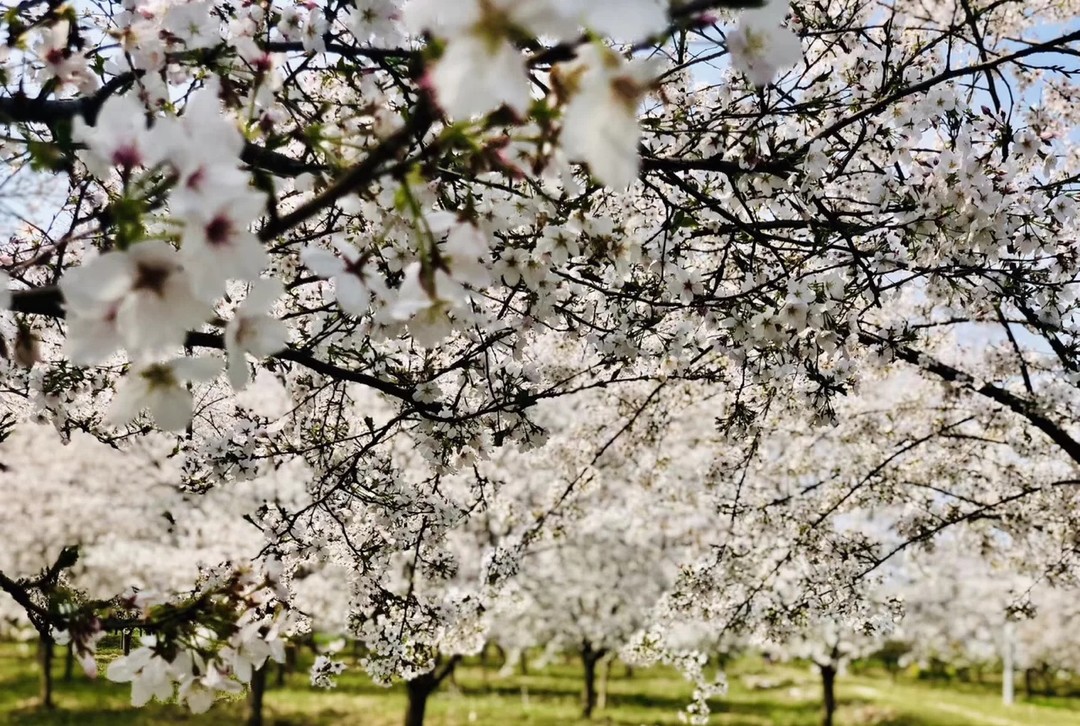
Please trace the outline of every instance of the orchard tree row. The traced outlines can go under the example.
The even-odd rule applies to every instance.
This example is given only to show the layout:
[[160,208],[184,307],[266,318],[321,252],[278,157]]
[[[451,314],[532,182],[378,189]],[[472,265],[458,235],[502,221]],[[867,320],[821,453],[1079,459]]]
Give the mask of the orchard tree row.
[[[510,649],[537,644],[579,651],[587,675],[611,652],[678,665],[699,686],[690,717],[707,719],[707,699],[721,688],[698,647],[747,638],[787,643],[829,632],[822,674],[836,673],[840,633],[886,634],[906,609],[897,584],[907,577],[939,578],[961,557],[1003,594],[999,613],[1031,614],[1026,593],[1076,588],[1080,446],[1076,123],[1077,8],[1068,2],[732,2],[728,0],[332,0],[316,1],[22,0],[0,15],[0,203],[6,216],[0,320],[5,534],[0,601],[47,643],[67,640],[90,673],[104,633],[137,631],[141,638],[107,675],[131,683],[134,703],[174,696],[197,711],[252,683],[261,666],[314,627],[360,640],[372,679],[413,683],[411,722],[458,658],[494,638]],[[328,684],[341,663],[320,658],[311,680]],[[915,640],[939,649],[964,641],[926,633]]]

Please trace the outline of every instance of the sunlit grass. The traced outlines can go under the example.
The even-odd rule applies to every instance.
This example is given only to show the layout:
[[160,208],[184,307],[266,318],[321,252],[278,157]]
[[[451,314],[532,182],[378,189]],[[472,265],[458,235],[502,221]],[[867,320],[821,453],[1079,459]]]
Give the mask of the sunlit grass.
[[[906,679],[896,682],[883,675],[851,675],[838,680],[840,707],[836,721],[839,726],[1020,726],[1030,724],[1061,726],[1080,724],[1080,705],[1071,699],[1041,699],[1041,705],[1021,703],[1009,708],[1002,706],[992,686],[933,684]],[[193,716],[175,705],[156,703],[140,710],[129,707],[127,686],[98,679],[95,683],[78,672],[70,682],[62,680],[62,653],[56,660],[55,710],[43,711],[37,705],[38,676],[33,649],[7,644],[0,646],[0,723],[118,726],[171,723],[234,724],[245,722],[245,702],[241,699],[217,703],[208,715]],[[557,664],[543,670],[503,677],[470,661],[429,702],[427,723],[433,726],[501,726],[508,724],[559,726],[588,723],[580,718],[581,671],[573,663]],[[355,667],[340,678],[338,688],[329,692],[312,689],[303,670],[287,675],[283,686],[277,684],[277,672],[271,672],[266,702],[266,724],[273,726],[399,726],[406,706],[403,690],[377,688]],[[731,690],[727,697],[714,702],[711,723],[732,726],[816,726],[820,721],[820,687],[810,668],[743,663],[730,670]],[[609,684],[607,704],[592,722],[614,726],[674,726],[690,698],[691,686],[674,671],[663,669],[639,669],[629,676],[621,665],[615,665]]]

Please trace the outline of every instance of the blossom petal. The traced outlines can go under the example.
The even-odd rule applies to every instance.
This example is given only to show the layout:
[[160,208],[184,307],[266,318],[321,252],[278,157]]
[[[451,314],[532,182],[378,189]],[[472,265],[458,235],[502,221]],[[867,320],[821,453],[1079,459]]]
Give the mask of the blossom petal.
[[300,252],[301,262],[319,277],[329,278],[342,272],[345,267],[344,262],[338,257],[329,251],[314,247],[307,247]]
[[264,313],[269,311],[277,300],[285,294],[284,286],[281,281],[275,278],[261,278],[252,282],[243,304],[245,311],[249,313]]
[[179,379],[187,381],[202,382],[212,380],[222,371],[222,361],[216,358],[204,357],[186,357],[177,359],[170,364]]
[[233,389],[237,391],[243,390],[247,386],[250,381],[250,372],[245,353],[242,349],[231,347],[227,355],[228,361],[227,369],[229,382]]
[[148,405],[155,422],[159,428],[168,431],[180,432],[186,429],[192,418],[193,400],[192,394],[186,389],[178,386],[169,386],[156,388],[148,399]]

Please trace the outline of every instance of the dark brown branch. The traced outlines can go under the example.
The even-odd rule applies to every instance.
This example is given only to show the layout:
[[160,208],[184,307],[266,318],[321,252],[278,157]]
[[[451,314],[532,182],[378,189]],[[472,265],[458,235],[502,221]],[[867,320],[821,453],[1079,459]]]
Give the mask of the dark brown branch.
[[1063,52],[1062,45],[1080,40],[1080,31],[1075,31],[1040,43],[1032,44],[1027,47],[982,63],[950,69],[930,78],[899,90],[855,112],[844,116],[806,142],[794,156],[801,156],[816,140],[828,137],[853,124],[880,113],[906,97],[924,92],[943,82],[968,75],[976,75],[995,70],[1001,66],[1028,56],[1043,53]]
[[441,684],[445,679],[451,675],[455,668],[462,659],[462,656],[455,654],[441,664],[437,666],[433,673],[434,680],[436,685]]
[[783,176],[796,170],[797,166],[792,161],[764,161],[756,162],[751,166],[745,167],[734,161],[717,156],[708,157],[699,159],[681,159],[661,158],[642,155],[642,171],[667,171],[674,172],[697,171],[712,171],[724,173],[730,176],[736,176],[754,173],[759,173]]
[[133,82],[136,76],[133,72],[113,77],[92,95],[79,99],[70,99],[60,100],[40,98],[32,98],[22,93],[12,96],[0,97],[0,123],[41,123],[53,128],[61,122],[69,121],[78,115],[82,115],[88,124],[93,124],[101,107],[108,98]]
[[[413,400],[412,390],[380,379],[368,374],[343,368],[315,358],[301,350],[287,348],[270,357],[296,363],[312,371],[339,381],[348,381],[364,385],[401,400],[406,401],[420,409],[431,409],[430,405],[422,404]],[[209,348],[223,350],[225,346],[223,336],[219,334],[199,332],[188,332],[185,344],[190,347]]]
[[340,199],[370,183],[379,175],[380,167],[386,162],[394,158],[414,140],[422,138],[435,119],[429,104],[422,102],[417,105],[409,122],[374,149],[363,159],[339,177],[320,194],[291,212],[268,223],[259,233],[260,240],[269,241],[316,215]]
[[49,630],[49,612],[33,602],[25,585],[18,581],[12,579],[0,571],[0,589],[7,593],[26,613],[31,622],[38,631],[43,633]]
[[267,171],[281,177],[295,177],[305,173],[314,173],[326,171],[327,167],[319,164],[303,162],[292,158],[284,154],[261,147],[247,141],[241,154],[241,160],[251,167]]
[[[296,363],[312,371],[336,380],[359,383],[411,404],[421,410],[430,410],[432,406],[414,401],[412,389],[397,385],[368,374],[343,368],[315,358],[302,350],[288,348],[270,357]],[[65,317],[61,291],[56,286],[13,292],[12,311],[60,319]],[[190,347],[210,348],[222,350],[225,346],[223,335],[203,332],[188,332],[185,344]]]
[[[650,38],[636,44],[634,48],[645,48],[669,36],[683,24],[695,16],[717,9],[739,9],[761,7],[765,0],[692,0],[671,9],[669,16],[671,23],[666,31],[660,34],[660,38]],[[576,55],[576,49],[589,41],[589,35],[584,35],[573,41],[566,42],[544,49],[540,49],[527,60],[530,66],[545,66],[560,62],[572,60]]]
[[859,338],[862,343],[877,347],[885,347],[893,351],[896,357],[945,381],[959,385],[977,394],[1004,406],[1024,418],[1041,431],[1076,463],[1080,465],[1080,443],[1075,439],[1060,425],[1041,412],[1035,403],[991,383],[977,384],[969,374],[907,346],[865,331],[860,331]]
[[1029,394],[1034,395],[1034,390],[1031,377],[1029,373],[1027,364],[1023,357],[1023,353],[1010,326],[1000,306],[997,306],[996,311],[999,321],[1003,327],[1017,357],[1025,387]]
[[[39,123],[53,129],[62,123],[70,122],[75,116],[82,116],[89,124],[93,124],[101,106],[108,94],[99,93],[92,97],[76,100],[58,100],[36,99],[25,96],[0,97],[0,123]],[[268,171],[283,177],[294,177],[303,173],[324,171],[325,167],[296,160],[285,155],[248,142],[243,149],[241,160],[250,166]]]
[[[326,43],[326,52],[348,58],[366,58],[376,60],[385,60],[394,59],[409,60],[415,58],[418,54],[417,52],[400,48],[377,48],[347,45],[333,42],[331,36],[328,34],[323,36]],[[307,52],[302,42],[272,41],[262,45],[263,49],[269,52]]]
[[1067,371],[1077,371],[1075,348],[1064,344],[1054,327],[1041,320],[1037,313],[1028,306],[1023,304],[1016,300],[1014,303],[1023,316],[1028,326],[1034,330],[1039,332]]

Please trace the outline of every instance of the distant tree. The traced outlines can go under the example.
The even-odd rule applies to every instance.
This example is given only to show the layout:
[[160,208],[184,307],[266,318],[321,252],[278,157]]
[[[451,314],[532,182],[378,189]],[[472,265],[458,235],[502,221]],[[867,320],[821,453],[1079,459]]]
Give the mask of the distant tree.
[[[729,436],[705,485],[715,494],[706,531],[724,541],[683,568],[653,623],[709,620],[721,638],[729,628],[774,629],[795,611],[808,617],[856,611],[893,549],[928,542],[941,529],[995,516],[1032,541],[1072,529],[1070,484],[1077,479],[1077,269],[1073,78],[1076,8],[1069,2],[767,2],[719,0],[332,0],[311,3],[111,0],[93,3],[22,0],[0,15],[0,156],[11,173],[29,166],[51,189],[2,248],[3,427],[41,417],[67,437],[81,430],[120,450],[167,431],[187,507],[172,514],[181,530],[244,481],[297,467],[293,487],[230,513],[262,537],[256,556],[214,563],[192,590],[164,591],[121,615],[116,597],[70,601],[58,584],[73,558],[54,559],[41,574],[3,574],[0,585],[42,632],[68,631],[85,655],[103,630],[137,628],[148,635],[109,672],[132,683],[138,701],[174,693],[197,709],[248,681],[291,625],[288,574],[312,558],[347,568],[351,625],[369,653],[364,665],[375,679],[416,678],[436,664],[440,629],[490,606],[498,592],[449,608],[441,585],[425,601],[409,576],[450,558],[452,534],[483,514],[497,487],[470,469],[497,452],[542,443],[539,403],[597,389],[634,400],[623,432],[672,385],[688,385],[715,407],[704,420]],[[880,359],[919,372],[975,411],[972,421],[879,419],[938,441],[955,432],[1020,452],[989,459],[1022,475],[1022,493],[998,481],[991,500],[970,496],[945,515],[912,511],[888,520],[896,538],[845,531],[839,510],[891,508],[905,488],[876,486],[874,451],[857,455],[859,484],[820,468],[807,453],[762,485],[748,477],[798,445],[811,446],[810,425],[843,420],[849,396],[873,383]],[[526,546],[499,548],[499,574],[522,570]],[[913,442],[894,436],[875,453],[899,457]],[[570,478],[555,503],[571,502],[588,477]],[[326,684],[341,664],[321,659],[312,679]],[[540,515],[529,542],[553,531],[558,519]],[[1027,447],[1056,446],[1057,470]],[[442,487],[459,476],[452,501]]]

